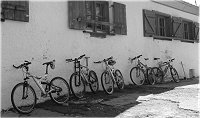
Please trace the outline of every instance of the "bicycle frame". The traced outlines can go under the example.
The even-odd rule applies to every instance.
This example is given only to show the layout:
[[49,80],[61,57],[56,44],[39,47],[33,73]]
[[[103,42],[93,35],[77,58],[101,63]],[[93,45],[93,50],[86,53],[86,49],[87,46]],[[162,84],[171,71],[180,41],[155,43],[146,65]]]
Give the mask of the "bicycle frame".
[[[26,73],[26,77],[24,79],[26,82],[28,78],[32,78],[36,84],[39,88],[40,90],[43,94],[47,94],[48,93],[44,90],[46,89],[48,88],[43,89],[45,88],[42,87],[42,84],[46,84],[47,85],[46,88],[49,84],[48,82],[42,82],[42,80],[47,80],[48,78],[48,74],[45,74],[44,77],[40,77],[33,75],[28,72],[24,72]],[[50,93],[50,92],[51,91],[47,92]]]
[[[90,69],[88,67],[88,58],[90,57],[85,57],[86,59],[86,65],[85,66],[79,63],[81,62],[77,60],[74,61],[74,72],[80,73],[79,74],[78,85],[77,83],[77,79],[75,79],[75,85],[79,86],[80,80],[80,76],[82,76],[84,81],[85,81],[87,85],[89,83],[88,78],[89,73]],[[83,69],[84,67],[85,71]]]
[[113,81],[116,83],[115,76],[114,74],[115,70],[113,66],[108,65],[108,63],[109,62],[105,61],[104,62],[106,66],[106,69],[104,70],[108,71],[111,76]]
[[[172,68],[172,65],[171,67],[170,62],[165,63],[167,64],[159,65],[159,67],[162,71],[163,72],[163,76],[166,76],[167,73],[170,68]],[[161,67],[166,67],[164,69]]]

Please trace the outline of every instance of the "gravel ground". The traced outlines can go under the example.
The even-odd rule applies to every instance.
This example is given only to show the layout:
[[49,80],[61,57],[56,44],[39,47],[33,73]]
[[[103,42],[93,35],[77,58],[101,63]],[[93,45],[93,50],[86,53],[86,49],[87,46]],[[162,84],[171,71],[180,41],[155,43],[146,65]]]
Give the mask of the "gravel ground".
[[138,86],[130,85],[126,86],[124,90],[115,89],[114,94],[108,95],[101,91],[96,94],[88,93],[86,95],[83,99],[78,100],[72,97],[69,102],[69,103],[63,106],[56,105],[52,101],[48,100],[46,102],[37,104],[36,108],[31,114],[25,115],[21,115],[17,114],[15,110],[11,109],[5,112],[1,112],[2,117],[77,117],[75,116],[82,117],[111,117],[124,118],[124,117],[143,118],[199,118],[198,100],[199,98],[198,94],[199,92],[199,82],[198,77],[197,79],[183,80],[179,83],[170,82],[163,84],[151,86],[150,85]]

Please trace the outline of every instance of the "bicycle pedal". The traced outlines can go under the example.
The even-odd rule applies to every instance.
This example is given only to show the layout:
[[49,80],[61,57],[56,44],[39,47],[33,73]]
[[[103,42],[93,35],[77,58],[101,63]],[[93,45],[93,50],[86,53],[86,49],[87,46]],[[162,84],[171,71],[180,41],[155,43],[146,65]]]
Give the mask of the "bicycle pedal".
[[41,97],[46,98],[44,97],[48,97],[48,94],[41,93]]

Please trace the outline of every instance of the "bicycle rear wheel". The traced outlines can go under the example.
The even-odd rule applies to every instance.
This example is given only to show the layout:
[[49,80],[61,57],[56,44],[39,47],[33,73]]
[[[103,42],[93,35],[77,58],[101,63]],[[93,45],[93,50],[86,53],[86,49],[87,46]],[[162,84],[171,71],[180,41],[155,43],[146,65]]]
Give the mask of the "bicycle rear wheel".
[[170,72],[173,80],[177,83],[180,82],[178,73],[176,69],[174,68],[170,68]]
[[13,89],[11,93],[11,101],[13,106],[18,112],[23,114],[27,114],[33,111],[34,108],[36,103],[36,94],[33,88],[29,84],[25,83],[20,83],[16,85]]
[[79,73],[75,72],[77,73],[73,73],[70,78],[70,87],[72,92],[74,96],[78,98],[82,98],[84,96],[85,92],[85,84],[82,76],[80,75],[79,77]]
[[132,82],[137,85],[143,85],[145,81],[145,75],[143,70],[138,67],[133,67],[130,72],[130,77]]
[[111,76],[108,71],[104,71],[101,76],[101,81],[103,89],[107,94],[112,94],[114,90],[114,83]]
[[156,80],[155,79],[155,74],[153,70],[151,69],[153,68],[149,68],[147,71],[148,73],[147,78],[148,84],[153,85],[154,85]]
[[153,73],[152,71],[153,76],[155,79],[155,83],[162,83],[163,81],[164,76],[163,78],[163,72],[160,68],[156,67],[153,67],[152,69]]
[[60,77],[56,77],[52,79],[50,83],[50,90],[51,92],[49,93],[52,101],[53,101],[58,104],[62,104],[66,103],[69,99],[70,94],[69,96],[70,89],[68,84],[66,80]]
[[97,92],[99,87],[98,78],[96,74],[92,69],[90,72],[89,70],[89,77],[88,82],[89,80],[89,86],[92,92],[95,93]]
[[124,87],[124,80],[121,72],[119,72],[121,71],[117,69],[115,72],[115,76],[117,81],[116,82],[117,86],[119,89],[123,89]]

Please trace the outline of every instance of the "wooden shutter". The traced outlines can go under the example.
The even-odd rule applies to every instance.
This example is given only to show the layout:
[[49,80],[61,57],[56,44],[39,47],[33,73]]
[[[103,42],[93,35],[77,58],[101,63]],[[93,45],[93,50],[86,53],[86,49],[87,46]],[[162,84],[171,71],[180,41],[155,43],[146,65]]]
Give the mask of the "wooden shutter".
[[195,22],[194,25],[194,40],[198,42],[199,42],[199,23]]
[[172,35],[172,21],[171,17],[166,17],[166,35],[167,37],[171,37]]
[[172,21],[173,29],[172,36],[179,38],[183,38],[183,32],[182,19],[177,17],[172,17]]
[[113,12],[114,18],[113,17],[114,24],[114,32],[117,34],[127,35],[127,31],[126,18],[126,6],[123,4],[118,3],[114,2],[113,5],[114,9],[113,7],[114,14]]
[[69,28],[72,29],[82,30],[84,29],[86,24],[85,21],[85,1],[68,1],[68,14],[69,24]]
[[143,10],[143,21],[144,35],[145,37],[149,37],[150,35],[150,37],[156,34],[156,16],[154,11],[147,10]]
[[193,22],[188,22],[189,32],[189,40],[194,40],[194,29]]
[[2,14],[4,19],[6,19],[20,21],[28,22],[29,20],[29,2],[27,1],[2,1]]

